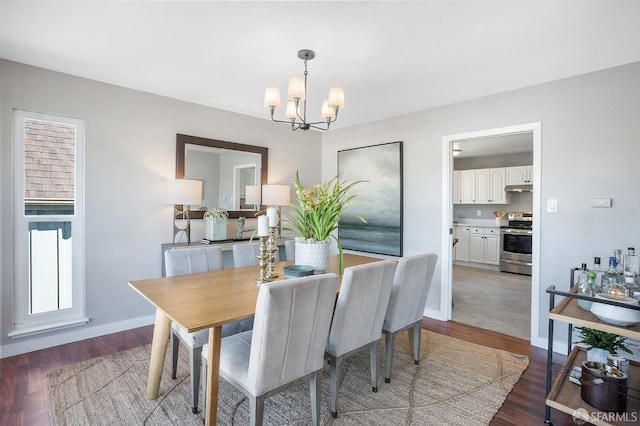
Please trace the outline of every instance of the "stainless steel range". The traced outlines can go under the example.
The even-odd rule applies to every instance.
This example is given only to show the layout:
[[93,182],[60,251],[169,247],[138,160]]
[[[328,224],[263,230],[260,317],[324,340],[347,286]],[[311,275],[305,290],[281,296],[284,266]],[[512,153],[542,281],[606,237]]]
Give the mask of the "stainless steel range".
[[501,227],[500,236],[500,271],[531,275],[532,271],[532,222],[533,218],[531,212],[508,213],[508,225]]

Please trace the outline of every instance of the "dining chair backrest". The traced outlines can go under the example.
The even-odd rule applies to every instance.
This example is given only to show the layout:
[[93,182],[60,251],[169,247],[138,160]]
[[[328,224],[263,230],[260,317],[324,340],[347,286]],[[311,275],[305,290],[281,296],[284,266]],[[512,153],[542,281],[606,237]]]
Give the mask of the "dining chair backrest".
[[199,247],[169,250],[165,251],[165,262],[166,274],[168,277],[172,276],[211,271],[223,269],[223,258],[221,248],[217,246],[211,247]]
[[402,258],[398,260],[398,264],[393,281],[393,286],[383,326],[385,330],[395,331],[423,318],[426,301],[431,284],[437,260],[437,255],[433,253],[426,253]]
[[312,372],[322,369],[324,351],[335,303],[335,297],[338,286],[338,276],[330,273],[294,279],[275,281],[261,286],[257,300],[249,363],[247,383],[253,394],[260,395]]
[[351,267],[345,268],[337,301],[326,350],[334,356],[339,356],[368,344],[381,338],[382,326],[390,295],[396,263],[390,260],[384,260]]
[[295,240],[285,240],[284,244],[285,246],[285,250],[286,260],[289,261],[295,260]]
[[[233,255],[234,267],[254,266],[259,264],[258,256],[260,252],[260,243],[247,243],[245,244],[235,244],[232,249],[233,251]],[[275,251],[274,256],[275,262],[279,262],[279,251]]]

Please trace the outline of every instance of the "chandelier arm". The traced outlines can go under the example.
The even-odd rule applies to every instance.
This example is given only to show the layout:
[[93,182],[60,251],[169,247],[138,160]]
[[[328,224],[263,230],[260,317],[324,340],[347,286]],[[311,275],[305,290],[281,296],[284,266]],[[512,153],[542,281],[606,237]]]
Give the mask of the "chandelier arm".
[[309,127],[313,129],[324,130],[329,130],[329,126],[328,125],[325,129],[325,127],[320,127],[312,125],[314,124],[309,124]]
[[[276,119],[272,116],[271,118],[273,122],[282,123],[284,123],[291,124],[291,120],[280,120]],[[298,123],[296,120],[295,123]]]
[[313,125],[319,125],[328,123],[332,123],[336,121],[335,119],[329,121],[325,120],[313,122],[306,123],[306,124]]

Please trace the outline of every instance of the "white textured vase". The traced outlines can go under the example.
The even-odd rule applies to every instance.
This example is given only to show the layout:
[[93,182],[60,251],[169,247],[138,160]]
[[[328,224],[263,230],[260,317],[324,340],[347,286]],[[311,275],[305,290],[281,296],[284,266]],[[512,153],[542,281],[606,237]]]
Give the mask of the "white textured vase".
[[216,219],[212,217],[206,217],[205,220],[205,238],[212,241],[225,240],[227,239],[227,221],[222,219]]
[[327,270],[329,265],[330,241],[318,243],[319,242],[312,243],[308,243],[296,241],[295,246],[295,265],[303,265],[310,266],[314,268],[315,273],[321,273]]
[[590,361],[598,362],[606,365],[608,362],[608,356],[612,354],[608,351],[603,349],[597,348],[593,348],[587,351],[587,360]]

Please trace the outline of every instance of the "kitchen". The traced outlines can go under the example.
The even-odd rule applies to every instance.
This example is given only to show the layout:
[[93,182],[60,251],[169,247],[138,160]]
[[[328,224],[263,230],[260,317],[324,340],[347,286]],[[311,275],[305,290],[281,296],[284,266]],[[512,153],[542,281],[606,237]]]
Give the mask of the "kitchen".
[[530,340],[531,310],[531,286],[533,203],[533,138],[530,132],[456,141],[453,145],[453,236],[455,244],[452,255],[453,268],[452,275],[453,302],[452,317],[454,321],[467,323],[524,339]]

